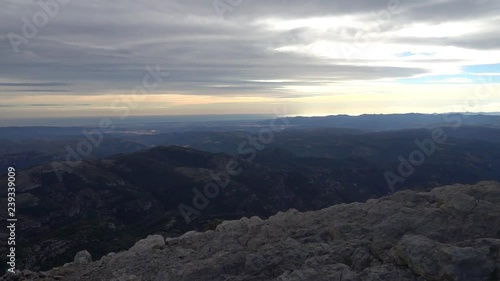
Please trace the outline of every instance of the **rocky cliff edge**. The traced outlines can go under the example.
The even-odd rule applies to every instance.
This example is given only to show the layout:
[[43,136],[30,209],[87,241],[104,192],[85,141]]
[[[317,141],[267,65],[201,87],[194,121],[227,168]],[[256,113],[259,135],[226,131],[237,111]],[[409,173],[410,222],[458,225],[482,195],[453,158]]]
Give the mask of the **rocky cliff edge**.
[[77,254],[73,263],[45,272],[31,272],[26,270],[14,275],[4,275],[3,280],[103,280],[120,281],[124,280],[191,281],[226,280],[242,281],[273,280],[297,280],[385,281],[390,280],[405,281],[442,280],[485,281],[500,280],[500,184],[496,182],[481,182],[475,185],[455,185],[440,187],[425,193],[403,191],[384,198],[370,200],[365,203],[339,204],[322,210],[302,213],[294,210],[279,213],[266,220],[255,217],[223,222],[215,230],[202,233],[189,232],[178,238],[164,238],[159,235],[152,235],[138,242],[127,251],[109,254],[97,261],[91,261],[90,253],[83,251]]

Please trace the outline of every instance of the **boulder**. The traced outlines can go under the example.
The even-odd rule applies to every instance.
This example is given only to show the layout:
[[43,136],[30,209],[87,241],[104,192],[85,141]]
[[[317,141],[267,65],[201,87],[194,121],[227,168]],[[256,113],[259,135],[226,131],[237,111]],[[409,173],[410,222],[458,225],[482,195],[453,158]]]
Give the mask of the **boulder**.
[[92,262],[92,258],[91,254],[86,250],[84,250],[77,253],[74,258],[74,263],[80,264],[84,264]]

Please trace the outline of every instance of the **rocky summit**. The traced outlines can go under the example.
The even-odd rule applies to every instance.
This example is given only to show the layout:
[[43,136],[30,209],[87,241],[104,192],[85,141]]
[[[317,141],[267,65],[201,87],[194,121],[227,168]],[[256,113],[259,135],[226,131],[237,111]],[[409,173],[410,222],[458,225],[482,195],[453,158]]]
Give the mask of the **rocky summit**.
[[453,185],[436,188],[429,192],[402,191],[380,199],[372,199],[364,203],[341,204],[317,211],[301,212],[294,210],[279,213],[266,220],[255,217],[223,222],[215,230],[204,232],[189,232],[180,237],[166,239],[159,235],[152,235],[138,242],[129,250],[118,253],[111,253],[96,261],[92,261],[91,254],[82,249],[73,262],[46,272],[31,272],[26,270],[14,275],[4,275],[3,280],[105,280],[120,281],[124,280],[191,281],[226,280],[242,281],[273,280],[297,280],[388,281],[421,281],[428,280],[487,281],[500,280],[500,184],[496,182],[481,182],[475,185]]

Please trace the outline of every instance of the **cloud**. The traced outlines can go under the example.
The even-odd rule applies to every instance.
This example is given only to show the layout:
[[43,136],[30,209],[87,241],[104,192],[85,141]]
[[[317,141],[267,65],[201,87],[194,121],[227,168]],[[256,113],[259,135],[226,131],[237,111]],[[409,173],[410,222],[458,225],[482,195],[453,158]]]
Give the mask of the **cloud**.
[[66,83],[50,82],[49,82],[45,83],[0,83],[0,86],[13,87],[42,87],[46,86],[49,87],[66,86],[70,84]]
[[0,107],[64,107],[79,106],[77,107],[84,106],[89,106],[92,104],[2,104]]
[[15,93],[67,93],[71,92],[69,90],[51,89],[18,89],[12,90],[9,89],[5,90],[1,90],[6,93],[10,92]]
[[[500,62],[500,41],[496,29],[500,22],[500,1],[489,0],[338,0],[310,0],[244,1],[224,13],[223,19],[216,11],[212,1],[184,0],[161,1],[157,0],[143,2],[128,0],[116,2],[100,0],[72,1],[60,8],[37,33],[19,46],[20,53],[13,52],[7,33],[23,34],[24,18],[31,22],[35,13],[42,11],[40,5],[30,0],[5,0],[0,15],[0,75],[5,82],[0,83],[0,95],[22,92],[26,95],[44,95],[48,92],[79,96],[105,95],[119,93],[128,94],[133,87],[140,86],[146,72],[145,67],[158,65],[172,75],[150,94],[199,96],[289,98],[321,96],[338,93],[334,89],[350,83],[368,83],[381,81],[398,83],[399,79],[441,75],[459,75],[465,66]],[[451,77],[444,82],[453,83],[460,81]]]

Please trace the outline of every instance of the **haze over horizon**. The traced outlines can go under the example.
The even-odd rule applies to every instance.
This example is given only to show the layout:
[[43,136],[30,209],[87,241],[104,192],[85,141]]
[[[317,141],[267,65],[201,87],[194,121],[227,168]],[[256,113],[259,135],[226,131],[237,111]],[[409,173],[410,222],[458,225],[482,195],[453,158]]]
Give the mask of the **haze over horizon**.
[[286,107],[288,115],[320,115],[418,112],[423,113],[468,112],[500,112],[500,40],[496,26],[500,25],[499,0],[469,0],[415,1],[411,0],[297,1],[202,1],[188,0],[156,1],[141,3],[129,0],[112,3],[100,0],[80,1],[58,0],[5,0],[0,15],[0,120],[39,118],[73,118],[99,116],[136,116],[232,114],[270,115],[280,108]]
[[8,118],[6,119],[0,118],[0,128],[15,127],[38,127],[36,126],[50,127],[97,126],[103,120],[110,120],[115,125],[125,126],[128,125],[154,124],[178,123],[193,124],[198,124],[214,122],[218,123],[223,122],[239,122],[262,121],[270,119],[283,118],[306,117],[306,118],[313,117],[319,118],[324,117],[347,116],[353,117],[368,116],[381,116],[416,115],[441,115],[444,120],[453,115],[459,114],[468,115],[487,115],[492,116],[496,115],[500,116],[500,112],[455,112],[433,113],[427,113],[411,112],[382,114],[384,113],[352,114],[280,114],[279,112],[276,114],[225,114],[220,115],[216,114],[200,115],[158,115],[140,116],[136,115],[123,118],[116,116],[103,116],[67,117],[63,118],[59,117],[48,117],[32,119],[33,118]]

